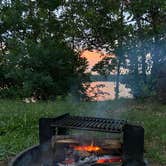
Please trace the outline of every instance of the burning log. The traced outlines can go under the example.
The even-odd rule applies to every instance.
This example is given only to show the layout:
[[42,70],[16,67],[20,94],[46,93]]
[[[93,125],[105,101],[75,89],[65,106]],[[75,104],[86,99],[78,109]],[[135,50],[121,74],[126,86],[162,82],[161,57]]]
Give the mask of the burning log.
[[[57,162],[57,166],[85,166],[106,165],[112,163],[121,163],[122,160],[121,155],[123,153],[118,150],[123,148],[120,141],[115,139],[107,138],[98,139],[95,137],[91,137],[76,135],[78,136],[64,135],[58,135],[60,136],[53,137],[51,143],[54,150],[54,154],[56,162]],[[113,154],[115,154],[118,156],[113,156]]]
[[93,152],[97,152],[101,150],[102,149],[98,146],[88,145],[86,146],[87,145],[83,146],[75,146],[74,149],[78,151],[82,151]]
[[[106,165],[119,166],[145,166],[143,155],[144,139],[144,129],[140,126],[129,125],[126,121],[122,120],[108,119],[103,118],[89,117],[71,116],[68,114],[67,114],[54,118],[41,118],[39,121],[39,131],[40,145],[31,148],[22,153],[15,158],[11,165],[12,166],[24,165],[29,166],[39,166],[43,165],[52,166],[102,166]],[[82,135],[68,135],[70,129],[76,129],[94,131],[98,131],[107,133],[111,133],[111,137],[110,136],[106,138],[93,136],[93,137]],[[112,137],[114,134],[122,136],[119,138]],[[123,142],[119,141],[123,137]]]
[[53,136],[53,138],[52,136],[51,143],[53,149],[56,145],[57,144],[72,144],[76,145],[80,143],[79,142],[75,137],[72,136],[63,135],[59,136],[55,136],[57,137]]
[[112,149],[121,149],[122,147],[122,143],[118,140],[108,139],[104,139],[102,145],[103,148]]
[[94,166],[98,165],[102,166],[101,165],[115,164],[117,165],[115,166],[119,166],[116,164],[120,164],[121,164],[122,160],[122,159],[123,158],[114,156],[105,155],[107,156],[98,157],[94,155],[90,156],[84,159],[80,160],[76,163],[71,159],[65,160],[64,164],[60,163],[59,164],[58,166]]
[[103,156],[105,157],[102,157],[99,159],[97,161],[98,164],[109,163],[118,163],[122,162],[122,158],[120,157],[115,157],[117,156],[112,157],[108,156]]

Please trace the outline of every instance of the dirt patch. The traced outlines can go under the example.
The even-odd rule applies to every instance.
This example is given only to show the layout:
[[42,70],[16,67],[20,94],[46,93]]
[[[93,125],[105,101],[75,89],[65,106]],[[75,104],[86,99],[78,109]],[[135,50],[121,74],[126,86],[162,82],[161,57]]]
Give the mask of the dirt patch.
[[13,158],[14,157],[9,157],[8,159],[4,160],[0,160],[0,166],[8,166],[11,161]]
[[165,166],[157,163],[151,162],[150,162],[149,161],[148,166]]
[[0,166],[7,166],[8,164],[8,162],[6,161],[0,161]]

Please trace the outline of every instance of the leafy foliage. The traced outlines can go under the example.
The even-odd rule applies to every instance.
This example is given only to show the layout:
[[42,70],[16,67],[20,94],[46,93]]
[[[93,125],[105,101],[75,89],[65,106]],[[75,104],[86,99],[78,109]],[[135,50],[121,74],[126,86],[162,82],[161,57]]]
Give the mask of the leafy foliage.
[[[114,59],[110,65],[110,58],[106,57],[103,61],[97,64],[93,69],[100,74],[106,76],[114,70],[116,74],[116,86],[115,90],[117,99],[119,93],[120,77],[122,69],[126,70],[129,78],[133,76],[132,81],[127,81],[127,87],[130,87],[134,95],[135,93],[145,96],[151,91],[156,94],[156,87],[158,79],[158,74],[160,70],[160,65],[166,61],[165,51],[166,17],[165,10],[166,2],[163,0],[138,0],[107,0],[103,1],[99,0],[88,0],[84,1],[80,0],[64,1],[43,1],[39,0],[33,1],[24,1],[17,0],[13,1],[1,1],[1,17],[0,22],[1,26],[0,31],[1,35],[0,39],[1,47],[0,70],[1,68],[1,86],[3,90],[8,91],[11,89],[16,88],[20,95],[24,90],[26,96],[29,90],[29,95],[40,93],[42,97],[46,92],[47,96],[52,96],[51,89],[58,94],[64,95],[69,92],[70,82],[69,80],[73,80],[73,75],[68,73],[73,73],[76,81],[74,85],[80,87],[71,89],[80,89],[79,93],[83,94],[84,89],[79,82],[86,82],[88,76],[84,73],[87,63],[75,54],[86,49],[91,49],[104,50],[107,55],[111,54],[115,55],[116,63]],[[55,73],[52,75],[53,66],[52,62],[48,60],[48,56],[57,62],[54,68],[57,68],[56,83],[55,80]],[[43,79],[37,91],[34,84],[39,77]],[[66,55],[69,50],[69,59],[64,56],[65,49]],[[45,80],[49,82],[48,87],[44,84]],[[34,77],[28,81],[33,71]],[[64,74],[63,80],[58,73]],[[81,75],[77,71],[81,68]],[[58,54],[62,55],[60,60]],[[73,57],[71,54],[73,49]],[[47,67],[43,64],[47,63]],[[61,64],[65,64],[62,68]],[[62,69],[65,65],[66,69]]]
[[93,67],[92,71],[95,71],[99,73],[99,74],[104,76],[106,80],[108,75],[109,76],[114,69],[115,71],[116,64],[117,66],[117,61],[115,57],[108,56],[106,57],[105,57],[100,61]]
[[[82,30],[81,36],[77,36],[78,38],[80,37],[81,43],[85,48],[105,50],[108,53],[113,53],[116,57],[116,67],[114,68],[108,66],[110,59],[109,61],[109,57],[106,63],[106,59],[96,65],[93,69],[100,74],[105,76],[113,70],[115,69],[117,74],[116,81],[116,97],[118,98],[119,91],[120,77],[122,68],[127,70],[128,78],[132,81],[126,81],[128,87],[130,87],[134,96],[141,97],[148,97],[151,91],[154,95],[156,92],[157,77],[160,70],[160,65],[166,61],[165,50],[165,40],[166,26],[165,17],[166,19],[165,10],[166,2],[162,0],[157,1],[155,0],[139,1],[135,0],[129,1],[120,0],[114,1],[115,0],[97,1],[90,1],[88,0],[83,2],[78,0],[70,2],[70,6],[66,12],[70,12],[75,16],[73,20],[73,27],[78,30]],[[78,23],[78,18],[81,23],[82,27],[76,26]],[[130,79],[132,75],[133,79]]]
[[57,0],[56,3],[45,1],[46,2],[38,1],[12,1],[10,2],[1,2],[2,5],[1,10],[1,32],[2,58],[0,62],[1,72],[1,80],[0,85],[1,89],[0,94],[1,97],[28,97],[33,96],[38,99],[45,99],[56,98],[56,96],[64,96],[72,92],[71,87],[76,86],[75,90],[79,96],[84,96],[84,91],[83,82],[89,78],[84,72],[87,66],[86,60],[81,58],[78,53],[74,52],[68,45],[63,37],[63,32],[61,29],[61,24],[54,12],[62,2]]

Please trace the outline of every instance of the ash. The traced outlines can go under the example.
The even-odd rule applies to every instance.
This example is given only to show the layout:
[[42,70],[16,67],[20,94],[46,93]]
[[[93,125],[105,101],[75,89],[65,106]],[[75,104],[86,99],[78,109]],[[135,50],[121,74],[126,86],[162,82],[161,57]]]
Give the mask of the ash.
[[[96,152],[79,151],[68,149],[66,149],[65,158],[63,161],[57,162],[55,166],[89,166],[102,165],[98,163],[99,160],[104,159],[104,160],[109,159],[114,156],[108,155],[101,155]],[[113,164],[110,165],[113,166]],[[118,166],[117,163],[116,166]]]

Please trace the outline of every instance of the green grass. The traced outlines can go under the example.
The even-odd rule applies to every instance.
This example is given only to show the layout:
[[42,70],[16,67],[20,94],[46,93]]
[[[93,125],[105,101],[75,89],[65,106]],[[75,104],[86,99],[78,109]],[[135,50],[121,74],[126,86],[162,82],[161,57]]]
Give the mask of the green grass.
[[145,143],[146,157],[165,165],[166,163],[166,106],[160,104],[156,102],[146,101],[138,102],[131,100],[127,100],[121,99],[117,101],[97,102],[92,102],[76,103],[71,100],[65,101],[47,102],[43,102],[28,104],[26,104],[20,101],[0,100],[0,160],[4,160],[11,156],[13,156],[19,152],[30,146],[38,143],[38,121],[40,117],[54,117],[68,112],[74,115],[82,115],[113,118],[124,118],[129,120],[135,123],[139,121],[145,128]]
[[125,113],[127,118],[131,120],[133,122],[141,122],[145,129],[145,143],[146,157],[153,159],[154,161],[158,161],[162,164],[166,165],[166,104],[165,106],[155,102],[151,103],[150,102],[146,103],[138,103],[126,113]]

